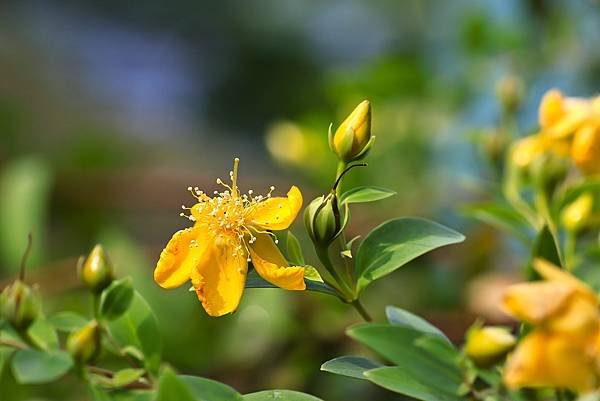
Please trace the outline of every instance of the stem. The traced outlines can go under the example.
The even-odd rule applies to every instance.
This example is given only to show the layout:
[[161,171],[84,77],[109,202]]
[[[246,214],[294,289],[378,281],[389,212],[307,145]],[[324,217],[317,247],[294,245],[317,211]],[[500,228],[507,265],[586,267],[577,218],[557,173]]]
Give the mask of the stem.
[[26,249],[22,257],[21,263],[20,267],[19,280],[24,281],[25,276],[26,264],[29,255],[32,247],[32,234],[28,232],[28,241]]
[[573,271],[575,267],[575,261],[576,239],[576,233],[570,230],[568,230],[566,234],[565,241],[565,256],[564,254],[565,262],[565,266],[568,271]]
[[364,307],[360,301],[359,299],[356,299],[351,302],[350,303],[366,322],[372,322],[373,320],[369,313],[368,312]]
[[18,349],[25,349],[29,348],[26,344],[7,338],[3,338],[1,339],[0,340],[0,345],[12,347]]
[[346,302],[350,302],[354,298],[352,289],[348,285],[342,278],[332,263],[327,248],[317,246],[315,248],[317,255],[322,263],[326,269],[331,275],[339,286],[339,289],[337,288],[345,300]]

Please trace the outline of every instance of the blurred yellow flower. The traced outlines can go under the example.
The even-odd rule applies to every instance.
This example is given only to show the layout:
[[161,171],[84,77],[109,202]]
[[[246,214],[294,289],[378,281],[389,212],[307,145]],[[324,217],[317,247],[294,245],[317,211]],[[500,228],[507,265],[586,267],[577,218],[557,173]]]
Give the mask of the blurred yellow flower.
[[568,388],[583,393],[598,388],[600,376],[597,363],[598,359],[597,345],[600,325],[597,295],[588,287],[573,276],[548,262],[539,259],[534,261],[534,267],[545,281],[517,284],[509,287],[504,295],[503,305],[508,312],[515,317],[534,326],[533,330],[518,344],[516,349],[508,358],[504,373],[504,381],[509,388],[532,387],[545,387]]
[[561,214],[561,221],[567,230],[575,232],[584,227],[593,210],[594,199],[592,194],[589,192],[585,192],[575,199],[574,201],[564,208]]
[[[539,121],[541,128],[541,132],[533,137],[543,138],[540,142],[548,145],[554,143],[567,143],[569,147],[569,153],[575,165],[585,174],[600,174],[600,96],[593,98],[581,98],[565,97],[559,90],[553,89],[545,94],[540,104],[539,113]],[[544,153],[548,148],[538,151]]]
[[271,197],[274,186],[266,196],[255,196],[250,189],[247,194],[241,194],[237,185],[237,175],[239,159],[236,158],[230,176],[232,184],[228,185],[217,179],[217,183],[226,187],[223,192],[215,191],[213,198],[196,188],[187,188],[199,202],[189,209],[191,214],[187,217],[194,222],[194,226],[175,233],[161,254],[154,272],[154,279],[162,288],[175,288],[190,280],[206,312],[212,316],[220,316],[232,312],[238,307],[244,288],[248,265],[251,261],[258,274],[270,283],[287,290],[305,290],[304,267],[290,266],[278,249],[271,230],[285,230],[293,223],[302,205],[302,195],[297,187],[292,186],[285,197]]

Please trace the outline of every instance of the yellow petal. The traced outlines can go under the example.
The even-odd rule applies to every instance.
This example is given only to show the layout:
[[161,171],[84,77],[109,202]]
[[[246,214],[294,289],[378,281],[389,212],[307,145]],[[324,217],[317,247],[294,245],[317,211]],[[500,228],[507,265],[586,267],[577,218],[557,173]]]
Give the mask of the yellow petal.
[[575,164],[586,174],[595,174],[600,173],[600,126],[595,126],[588,124],[578,129],[575,135],[571,149],[571,155]]
[[575,291],[573,287],[566,283],[552,281],[550,282],[537,282],[516,284],[509,287],[504,294],[503,301],[503,306],[507,312],[520,320],[535,324],[541,323],[559,313],[560,309],[565,306],[569,298]]
[[[159,260],[154,271],[154,279],[157,284],[164,288],[174,288],[180,286],[190,279],[191,269],[201,256],[205,248],[197,230],[187,229],[176,232],[161,253]],[[192,244],[192,241],[196,241],[197,246]]]
[[249,245],[252,262],[256,270],[261,277],[273,284],[281,288],[291,290],[303,290],[306,288],[304,280],[304,268],[296,266],[289,267],[287,262],[269,235],[267,234],[257,233],[256,236],[256,241]]
[[590,300],[595,301],[596,297],[593,291],[586,285],[568,272],[553,264],[543,259],[538,258],[533,261],[534,268],[545,280],[565,283],[573,287],[578,291],[583,293],[586,296],[590,298]]
[[539,122],[542,128],[546,128],[556,123],[561,118],[562,118],[565,112],[564,107],[564,99],[562,93],[556,89],[552,89],[545,93],[540,104],[539,113]]
[[590,354],[590,349],[593,345],[593,338],[580,339],[562,335],[549,333],[539,330],[533,332],[520,342],[514,353],[510,355],[505,368],[504,377],[505,384],[510,388],[531,387],[548,387],[569,388],[581,393],[592,389],[595,384],[595,375],[593,359]]
[[288,192],[286,197],[276,197],[270,198],[249,208],[246,218],[250,225],[261,229],[274,230],[285,230],[292,224],[296,217],[302,206],[302,196],[300,191],[296,186],[292,186]]
[[191,275],[192,282],[198,297],[207,313],[211,316],[220,316],[235,311],[238,306],[243,292],[247,271],[247,257],[237,237],[221,235],[217,237],[212,237],[207,243],[206,250],[196,265],[192,270]]

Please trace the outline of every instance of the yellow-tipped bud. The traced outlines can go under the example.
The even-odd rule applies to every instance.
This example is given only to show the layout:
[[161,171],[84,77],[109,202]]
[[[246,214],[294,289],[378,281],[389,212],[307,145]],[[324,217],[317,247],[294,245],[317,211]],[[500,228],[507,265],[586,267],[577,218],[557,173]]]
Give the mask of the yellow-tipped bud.
[[585,192],[562,210],[561,217],[561,221],[566,229],[572,232],[578,231],[586,225],[587,221],[591,214],[593,207],[594,199],[591,193]]
[[588,174],[596,174],[600,173],[600,126],[595,126],[590,124],[583,126],[576,131],[571,149],[571,155],[574,162],[583,173]]
[[16,280],[15,282],[5,288],[0,295],[0,316],[10,323],[14,328],[20,331],[25,331],[41,313],[41,304],[37,291],[20,280]]
[[337,129],[334,135],[330,132],[330,146],[334,152],[338,155],[339,159],[347,163],[351,161],[357,160],[365,156],[371,145],[374,138],[371,135],[371,107],[369,101],[365,100],[359,104]]
[[473,360],[478,367],[489,367],[502,360],[510,350],[514,347],[516,340],[514,336],[510,333],[508,329],[501,327],[478,327],[471,329],[467,336],[467,340],[465,350],[467,356]]
[[101,245],[96,245],[85,260],[80,269],[80,278],[83,283],[95,293],[99,293],[113,281],[114,277],[114,270],[106,253]]
[[66,346],[67,350],[78,363],[87,363],[93,360],[99,353],[101,345],[101,330],[96,320],[91,321],[81,328],[72,332],[67,339]]

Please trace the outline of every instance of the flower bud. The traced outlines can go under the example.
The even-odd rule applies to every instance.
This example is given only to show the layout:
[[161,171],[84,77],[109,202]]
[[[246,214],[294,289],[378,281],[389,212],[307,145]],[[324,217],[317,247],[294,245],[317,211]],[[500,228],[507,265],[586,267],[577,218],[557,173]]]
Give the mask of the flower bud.
[[96,320],[92,320],[80,329],[74,331],[68,336],[66,344],[66,349],[78,363],[86,363],[92,361],[99,353],[101,345],[101,333],[100,328]]
[[515,76],[507,76],[498,83],[496,90],[497,96],[504,110],[510,113],[517,111],[521,104],[523,99],[523,85],[521,80]]
[[571,155],[574,162],[583,173],[588,174],[596,174],[600,173],[600,126],[595,126],[590,124],[583,126],[576,131],[571,149]]
[[306,209],[304,216],[306,229],[314,243],[317,245],[326,246],[330,244],[341,232],[341,219],[340,217],[337,198],[333,192],[328,195],[319,197],[313,200]]
[[5,288],[0,295],[0,315],[16,329],[20,331],[25,331],[41,313],[41,305],[37,291],[20,280],[17,280]]
[[330,128],[329,136],[330,146],[333,151],[338,155],[339,159],[347,163],[362,158],[367,152],[371,146],[374,138],[371,135],[371,107],[369,101],[363,100],[353,111],[338,128],[333,136]]
[[476,327],[471,329],[467,336],[467,340],[465,350],[467,356],[473,360],[478,367],[489,367],[500,361],[512,349],[516,342],[515,337],[510,333],[508,329],[501,327],[491,327]]
[[561,221],[566,229],[572,232],[576,232],[585,226],[593,208],[594,199],[591,193],[585,192],[564,208],[561,214]]
[[83,283],[95,293],[98,294],[112,282],[114,278],[114,273],[112,265],[109,260],[107,255],[101,245],[96,245],[90,253],[80,269],[80,278]]

